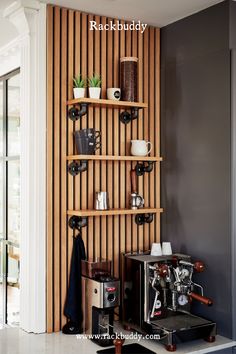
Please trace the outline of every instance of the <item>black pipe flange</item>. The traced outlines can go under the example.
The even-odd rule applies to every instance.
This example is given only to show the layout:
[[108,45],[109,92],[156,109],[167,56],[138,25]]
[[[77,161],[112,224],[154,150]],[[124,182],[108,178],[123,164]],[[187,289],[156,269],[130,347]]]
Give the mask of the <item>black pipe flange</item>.
[[132,107],[131,109],[131,113],[130,113],[126,111],[125,111],[121,113],[120,114],[120,121],[125,124],[127,124],[131,122],[133,120],[138,118],[138,114],[139,108],[137,107]]
[[136,174],[137,176],[141,176],[145,174],[143,173],[150,173],[153,169],[153,162],[147,161],[149,162],[137,163],[135,168]]
[[78,109],[79,108],[75,107],[70,108],[68,113],[69,117],[72,121],[76,121],[81,117],[86,114],[87,114],[88,110],[88,103],[81,103],[80,106],[82,108]]
[[69,227],[74,230],[79,230],[83,227],[87,226],[87,217],[73,216],[71,217],[70,218],[68,222]]
[[151,223],[153,220],[153,214],[151,213],[147,213],[149,214],[137,214],[135,217],[135,221],[138,226],[144,225],[146,223]]
[[87,170],[88,166],[88,161],[86,160],[81,160],[79,164],[77,161],[75,161],[71,162],[68,166],[68,172],[73,176],[75,176],[82,172]]
[[132,118],[130,113],[126,111],[125,111],[121,113],[120,114],[120,121],[125,124],[127,124],[131,122]]

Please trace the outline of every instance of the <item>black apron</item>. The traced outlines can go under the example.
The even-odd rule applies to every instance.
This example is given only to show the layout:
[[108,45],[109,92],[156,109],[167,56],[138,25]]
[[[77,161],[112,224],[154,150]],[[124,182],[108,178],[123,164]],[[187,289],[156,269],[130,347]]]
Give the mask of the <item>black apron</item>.
[[69,288],[68,288],[64,311],[65,316],[70,320],[63,328],[63,333],[68,334],[72,334],[81,333],[82,329],[83,314],[82,313],[82,291],[81,268],[81,260],[85,260],[86,256],[85,255],[85,250],[84,243],[80,234],[78,236],[73,238],[73,246],[70,271]]

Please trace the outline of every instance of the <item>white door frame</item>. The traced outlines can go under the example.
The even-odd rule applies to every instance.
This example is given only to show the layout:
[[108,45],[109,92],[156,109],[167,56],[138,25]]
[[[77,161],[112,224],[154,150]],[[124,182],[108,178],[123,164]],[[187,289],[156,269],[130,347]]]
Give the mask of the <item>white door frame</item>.
[[4,13],[4,17],[13,23],[18,30],[20,47],[21,93],[21,231],[20,250],[21,254],[20,291],[20,327],[28,332],[41,333],[46,331],[46,5],[36,0],[21,0],[9,6]]

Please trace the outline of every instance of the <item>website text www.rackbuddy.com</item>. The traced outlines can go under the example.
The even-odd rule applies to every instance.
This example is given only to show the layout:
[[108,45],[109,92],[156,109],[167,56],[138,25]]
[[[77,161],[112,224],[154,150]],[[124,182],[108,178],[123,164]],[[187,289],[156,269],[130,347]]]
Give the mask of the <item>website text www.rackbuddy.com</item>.
[[138,342],[143,339],[160,340],[160,335],[156,334],[149,334],[145,335],[134,333],[128,334],[118,333],[114,333],[116,334],[108,335],[110,334],[102,335],[102,336],[99,334],[80,334],[76,335],[76,338],[79,340],[88,340],[86,339],[93,340],[98,340],[102,338],[105,339],[109,340],[112,339],[112,340],[117,339],[123,339],[127,340],[129,339],[138,341]]

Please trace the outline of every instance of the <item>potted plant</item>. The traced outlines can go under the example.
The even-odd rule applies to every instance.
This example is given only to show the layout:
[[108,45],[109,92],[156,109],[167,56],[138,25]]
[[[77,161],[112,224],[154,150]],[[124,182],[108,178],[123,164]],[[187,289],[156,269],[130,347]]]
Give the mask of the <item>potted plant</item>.
[[89,97],[92,98],[98,99],[100,98],[101,90],[101,79],[100,75],[96,74],[95,73],[92,77],[88,78],[89,92]]
[[85,80],[83,79],[82,78],[81,74],[80,74],[73,78],[73,86],[74,98],[84,98],[85,96],[85,89],[86,85],[85,84]]

